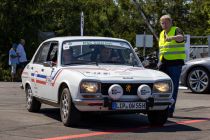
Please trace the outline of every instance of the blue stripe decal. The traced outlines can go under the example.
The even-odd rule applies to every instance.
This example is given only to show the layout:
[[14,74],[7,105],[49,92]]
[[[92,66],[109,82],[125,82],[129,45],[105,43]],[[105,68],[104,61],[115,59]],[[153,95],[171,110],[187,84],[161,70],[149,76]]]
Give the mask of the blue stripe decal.
[[[45,75],[37,74],[36,77],[42,78],[46,79],[48,77]],[[53,81],[57,75],[62,69],[57,70],[56,72],[52,78]],[[36,74],[32,73],[31,72],[31,76],[34,76]]]
[[[46,79],[47,76],[45,75],[37,74],[36,77],[42,78]],[[31,72],[31,76],[34,76],[36,74],[32,73]]]
[[45,75],[38,74],[37,77],[46,79],[47,76]]

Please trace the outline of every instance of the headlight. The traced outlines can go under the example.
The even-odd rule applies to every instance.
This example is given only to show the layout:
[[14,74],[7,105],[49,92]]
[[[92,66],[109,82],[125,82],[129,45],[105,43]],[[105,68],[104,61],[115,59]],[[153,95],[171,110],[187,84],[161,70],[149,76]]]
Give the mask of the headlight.
[[156,93],[171,93],[172,91],[172,83],[169,81],[162,81],[154,83],[153,88],[153,92]]
[[91,81],[83,81],[82,83],[81,81],[80,88],[80,92],[83,93],[99,93],[100,91],[100,83],[99,82]]

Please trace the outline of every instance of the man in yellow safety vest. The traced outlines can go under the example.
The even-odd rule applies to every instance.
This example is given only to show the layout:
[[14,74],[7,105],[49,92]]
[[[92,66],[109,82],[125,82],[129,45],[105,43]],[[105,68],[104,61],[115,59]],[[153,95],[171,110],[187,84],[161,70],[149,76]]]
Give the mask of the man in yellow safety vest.
[[173,117],[173,114],[175,109],[175,105],[177,97],[178,92],[179,80],[181,72],[182,67],[184,64],[184,59],[186,58],[185,49],[184,35],[183,31],[179,28],[172,25],[172,17],[171,19],[170,15],[163,15],[160,19],[160,23],[163,30],[160,34],[159,43],[159,70],[163,72],[164,72],[170,76],[172,80],[174,85],[173,96],[175,102],[169,109],[169,117]]

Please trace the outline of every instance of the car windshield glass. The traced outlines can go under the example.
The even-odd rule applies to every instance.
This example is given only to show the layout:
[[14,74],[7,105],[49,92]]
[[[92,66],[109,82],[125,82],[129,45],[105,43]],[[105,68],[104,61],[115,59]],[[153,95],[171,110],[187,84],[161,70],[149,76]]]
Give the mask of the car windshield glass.
[[107,41],[99,40],[101,41],[95,40],[97,41],[90,40],[92,41],[66,41],[63,43],[61,57],[61,63],[62,65],[81,64],[105,64],[120,65],[124,65],[141,66],[141,64],[139,60],[136,56],[128,43],[121,41]]

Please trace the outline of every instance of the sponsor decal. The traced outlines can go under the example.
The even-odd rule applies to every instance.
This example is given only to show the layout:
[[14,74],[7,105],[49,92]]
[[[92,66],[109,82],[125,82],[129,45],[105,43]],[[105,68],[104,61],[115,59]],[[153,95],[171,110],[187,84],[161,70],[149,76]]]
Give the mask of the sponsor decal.
[[71,42],[66,42],[68,43],[63,44],[63,50],[67,50],[71,48],[69,47],[73,45],[72,44]]
[[143,84],[139,86],[137,90],[137,93],[140,98],[141,99],[145,100],[149,98],[150,97],[152,92],[150,87],[148,85],[144,84]]
[[150,93],[150,91],[145,89],[141,89],[141,95],[151,94]]
[[121,86],[117,84],[113,84],[112,87],[111,85],[108,91],[109,96],[114,100],[118,100],[123,94],[123,90]]
[[[50,76],[43,75],[36,73],[38,72],[34,73],[31,73],[31,76],[34,78],[31,78],[31,81],[39,84],[47,85],[54,86],[55,83],[57,78],[60,74],[62,70],[63,69],[58,69],[60,70],[56,71],[54,75]],[[36,79],[39,78],[41,79]]]
[[83,41],[83,45],[112,45],[112,42],[104,41]]
[[[42,75],[37,73],[36,71],[35,73],[31,73],[31,75],[33,78],[31,80],[32,82],[40,84],[46,85],[46,75]],[[41,79],[45,79],[43,80],[39,80]],[[40,79],[36,79],[39,78],[40,78]]]

